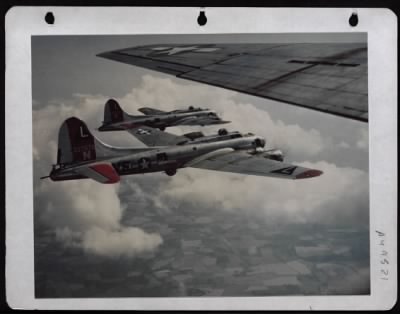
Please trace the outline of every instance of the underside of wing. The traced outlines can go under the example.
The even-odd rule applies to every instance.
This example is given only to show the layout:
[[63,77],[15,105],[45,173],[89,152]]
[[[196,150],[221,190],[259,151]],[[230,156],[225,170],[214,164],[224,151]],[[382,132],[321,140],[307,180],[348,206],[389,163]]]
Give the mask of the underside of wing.
[[229,149],[222,149],[199,157],[186,164],[186,167],[190,167],[234,173],[262,176],[276,177],[288,179],[300,179],[309,178],[321,175],[323,171],[303,167],[272,160],[263,156],[242,151],[236,151]]
[[159,146],[167,146],[176,145],[181,142],[189,140],[185,137],[176,135],[153,128],[144,126],[138,128],[127,129],[127,131],[140,141],[146,145],[150,147]]
[[171,44],[141,46],[101,53],[98,56],[173,75],[180,78],[196,81],[286,103],[361,121],[368,122],[367,67],[367,43],[292,43],[289,44]]

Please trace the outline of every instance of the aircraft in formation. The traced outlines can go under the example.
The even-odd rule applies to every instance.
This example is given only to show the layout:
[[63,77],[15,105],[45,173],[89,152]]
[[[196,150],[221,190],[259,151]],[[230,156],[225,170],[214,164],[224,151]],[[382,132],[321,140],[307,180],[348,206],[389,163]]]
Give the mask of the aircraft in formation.
[[124,111],[122,109],[117,101],[113,99],[109,99],[106,103],[104,110],[104,120],[102,125],[97,129],[100,131],[114,131],[123,130],[128,127],[131,128],[143,126],[148,126],[162,130],[164,130],[168,127],[182,125],[190,126],[197,125],[203,126],[208,125],[222,124],[229,123],[229,121],[225,121],[218,117],[216,112],[208,109],[196,108],[189,106],[188,109],[176,110],[168,112],[146,107],[137,109],[145,115],[130,115]]
[[55,181],[71,180],[89,178],[101,183],[115,183],[120,181],[120,177],[124,175],[163,172],[170,176],[175,175],[178,169],[189,167],[235,173],[296,179],[310,178],[321,175],[322,171],[284,163],[282,151],[277,150],[264,150],[265,139],[251,133],[229,132],[225,129],[220,129],[217,134],[205,136],[202,132],[193,132],[182,135],[177,135],[146,126],[136,127],[129,125],[122,125],[120,130],[126,130],[146,145],[146,148],[125,148],[115,147],[105,144],[94,136],[83,121],[75,117],[71,117],[64,121],[59,130],[57,162],[53,167],[48,177]]
[[[181,44],[139,46],[101,53],[97,56],[168,74],[184,79],[199,82],[281,102],[368,123],[367,84],[367,48],[365,43],[302,43],[298,44]],[[101,183],[116,183],[124,175],[158,172],[162,171],[171,176],[176,174],[178,169],[188,167],[253,175],[296,179],[311,178],[321,175],[322,171],[285,163],[283,153],[277,149],[265,150],[265,139],[251,133],[229,132],[225,129],[220,129],[217,134],[205,135],[201,132],[193,132],[182,135],[177,135],[163,131],[168,127],[182,125],[210,125],[228,123],[211,110],[191,107],[167,112],[152,108],[140,108],[141,116],[128,115],[115,100],[111,99],[105,105],[104,120],[98,131],[127,131],[148,147],[142,148],[122,148],[109,146],[93,136],[83,121],[75,117],[65,120],[59,129],[57,161],[48,177],[56,181],[90,178]]]

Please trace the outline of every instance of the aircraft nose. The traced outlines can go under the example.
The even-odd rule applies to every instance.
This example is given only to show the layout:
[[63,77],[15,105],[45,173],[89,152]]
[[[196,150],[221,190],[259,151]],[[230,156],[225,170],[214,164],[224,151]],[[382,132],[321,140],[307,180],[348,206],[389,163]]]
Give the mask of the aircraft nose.
[[311,169],[306,171],[305,171],[299,174],[294,178],[298,179],[302,179],[314,177],[319,176],[324,173],[322,171],[313,169]]

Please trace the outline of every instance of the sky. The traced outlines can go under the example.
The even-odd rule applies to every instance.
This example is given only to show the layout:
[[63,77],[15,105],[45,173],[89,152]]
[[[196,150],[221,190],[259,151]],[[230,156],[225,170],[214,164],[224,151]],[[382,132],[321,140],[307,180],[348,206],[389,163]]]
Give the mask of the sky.
[[[188,206],[226,211],[239,210],[272,224],[317,223],[337,227],[368,228],[369,217],[368,168],[368,124],[292,106],[207,85],[183,80],[164,74],[97,57],[96,53],[139,45],[159,43],[253,42],[353,42],[366,41],[366,34],[348,34],[247,35],[181,36],[32,36],[32,77],[34,192],[35,223],[55,231],[59,242],[105,257],[122,256],[134,258],[137,253],[157,250],[163,242],[161,234],[123,225],[123,214],[128,209],[126,198],[131,188],[137,198],[137,205],[166,210]],[[104,103],[110,98],[116,99],[127,113],[138,114],[137,109],[144,106],[167,110],[198,106],[216,110],[223,119],[233,121],[225,128],[245,132],[252,132],[267,138],[267,148],[279,148],[286,154],[286,161],[325,171],[323,175],[314,179],[294,181],[183,168],[172,178],[162,173],[123,177],[120,184],[102,185],[90,180],[58,182],[38,178],[47,175],[56,159],[58,128],[67,117],[75,116],[85,120],[95,136],[110,145],[142,147],[144,145],[125,132],[98,133],[95,129],[102,123]],[[167,130],[179,134],[192,131],[194,127],[174,127]],[[218,125],[200,129],[207,135],[219,129]]]

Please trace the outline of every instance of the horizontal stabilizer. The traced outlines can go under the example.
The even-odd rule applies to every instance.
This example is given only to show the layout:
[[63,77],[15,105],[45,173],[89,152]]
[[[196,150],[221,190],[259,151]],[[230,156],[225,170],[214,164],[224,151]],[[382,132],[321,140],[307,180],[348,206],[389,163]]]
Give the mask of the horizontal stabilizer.
[[114,168],[110,163],[96,163],[98,164],[93,164],[76,168],[74,171],[78,173],[94,180],[100,183],[106,184],[110,184],[119,182],[120,178],[118,174]]

